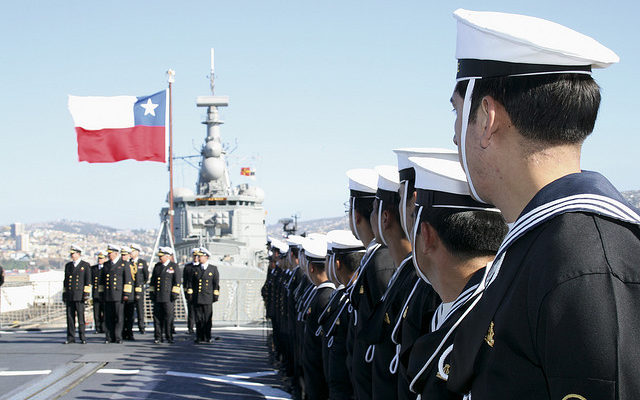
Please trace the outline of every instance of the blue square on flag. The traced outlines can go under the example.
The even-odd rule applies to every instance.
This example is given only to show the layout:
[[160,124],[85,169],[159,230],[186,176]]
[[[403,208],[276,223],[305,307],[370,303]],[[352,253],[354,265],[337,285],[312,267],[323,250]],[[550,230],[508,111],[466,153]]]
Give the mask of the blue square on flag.
[[134,105],[134,118],[136,126],[142,125],[143,126],[165,126],[166,96],[166,90],[164,90],[148,96],[138,97]]

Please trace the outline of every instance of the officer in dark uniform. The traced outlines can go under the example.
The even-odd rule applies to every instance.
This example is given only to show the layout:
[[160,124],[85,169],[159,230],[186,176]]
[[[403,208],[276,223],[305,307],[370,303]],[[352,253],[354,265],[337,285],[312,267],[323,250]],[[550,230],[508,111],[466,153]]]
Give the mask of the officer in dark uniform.
[[121,256],[126,265],[125,268],[128,270],[132,280],[134,290],[133,295],[128,297],[128,298],[124,303],[124,320],[122,336],[124,340],[135,340],[133,334],[133,327],[135,307],[135,292],[136,284],[135,280],[137,273],[137,268],[131,261],[131,248],[127,246],[123,246],[121,249]]
[[132,268],[136,271],[136,275],[134,277],[134,282],[135,286],[134,289],[135,307],[138,327],[140,335],[145,333],[145,297],[146,285],[149,279],[149,269],[147,261],[138,257],[141,250],[141,246],[137,244],[131,244],[131,258]]
[[100,275],[107,258],[107,253],[103,251],[99,251],[97,254],[97,264],[92,266],[91,265],[92,285],[92,298],[93,304],[94,324],[96,333],[105,333],[105,328],[104,303],[101,294],[105,289],[102,285],[102,292],[100,289]]
[[183,289],[185,293],[185,297],[187,302],[187,326],[189,335],[194,333],[195,317],[193,299],[193,290],[192,283],[193,269],[199,266],[199,248],[194,248],[191,250],[192,262],[185,264],[182,275]]
[[212,342],[211,338],[212,318],[212,304],[218,301],[219,295],[219,273],[217,267],[208,262],[211,253],[205,248],[200,248],[198,252],[199,259],[198,260],[199,264],[193,266],[191,287],[193,288],[193,309],[195,314],[196,336],[195,343],[207,343]]
[[70,253],[72,261],[65,265],[65,273],[63,289],[63,300],[66,306],[67,322],[67,338],[64,344],[75,343],[75,321],[77,315],[79,337],[82,344],[86,344],[85,329],[85,319],[84,315],[85,301],[89,298],[91,291],[91,267],[87,262],[80,259],[82,250],[79,246],[72,245],[70,249]]
[[174,343],[172,329],[174,314],[174,303],[180,293],[180,278],[179,269],[176,263],[171,260],[174,251],[169,247],[160,247],[158,253],[161,262],[156,263],[153,270],[149,285],[150,298],[153,304],[154,328],[154,343],[162,343],[165,339],[170,343]]
[[591,68],[604,68],[620,60],[616,54],[593,39],[547,20],[519,15],[457,10],[458,28],[458,71],[452,100],[456,113],[455,136],[473,195],[498,207],[511,227],[483,281],[486,287],[480,300],[459,326],[452,349],[448,388],[474,399],[636,399],[640,390],[640,312],[640,275],[637,268],[640,257],[640,216],[603,175],[581,169],[581,148],[594,128],[600,105],[600,88],[591,76]]
[[113,245],[109,245],[107,251],[109,259],[104,265],[101,276],[100,285],[104,287],[103,297],[105,304],[106,338],[105,343],[122,343],[122,335],[124,323],[124,303],[128,301],[133,295],[133,282],[128,264],[120,256],[120,247]]

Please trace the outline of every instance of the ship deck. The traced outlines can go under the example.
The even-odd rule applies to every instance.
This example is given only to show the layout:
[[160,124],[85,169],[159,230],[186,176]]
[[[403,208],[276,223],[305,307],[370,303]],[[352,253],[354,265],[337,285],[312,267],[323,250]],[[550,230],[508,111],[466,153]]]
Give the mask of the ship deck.
[[185,328],[178,325],[174,344],[153,344],[152,326],[145,335],[136,334],[136,340],[119,344],[104,344],[104,334],[87,333],[87,344],[63,344],[67,332],[61,329],[36,331],[4,330],[0,332],[0,375],[1,399],[230,399],[290,399],[289,394],[282,390],[277,372],[270,366],[266,342],[268,327],[252,326],[226,328],[214,327],[212,335],[220,339],[211,344],[193,344],[193,335],[188,335]]

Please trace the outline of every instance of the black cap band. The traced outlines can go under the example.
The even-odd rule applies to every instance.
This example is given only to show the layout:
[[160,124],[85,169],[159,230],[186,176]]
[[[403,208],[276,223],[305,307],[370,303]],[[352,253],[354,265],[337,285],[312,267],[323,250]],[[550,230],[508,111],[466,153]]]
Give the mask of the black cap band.
[[361,191],[354,190],[350,190],[350,194],[352,197],[359,198],[371,198],[375,197],[375,194]]
[[428,208],[433,207],[441,207],[465,209],[489,209],[494,207],[490,205],[476,201],[469,195],[454,194],[446,192],[418,189],[417,190],[417,196],[416,203],[421,206]]
[[390,204],[395,204],[395,205],[399,204],[400,198],[397,192],[394,192],[381,189],[378,189],[375,197],[384,202]]
[[399,171],[399,181],[401,182],[406,181],[415,182],[415,172],[414,168],[410,167],[411,168],[406,168]]
[[490,60],[466,59],[459,59],[458,64],[457,79],[472,78],[483,78],[504,77],[517,75],[534,74],[567,73],[591,73],[591,65],[579,66],[554,65],[536,64],[518,63]]

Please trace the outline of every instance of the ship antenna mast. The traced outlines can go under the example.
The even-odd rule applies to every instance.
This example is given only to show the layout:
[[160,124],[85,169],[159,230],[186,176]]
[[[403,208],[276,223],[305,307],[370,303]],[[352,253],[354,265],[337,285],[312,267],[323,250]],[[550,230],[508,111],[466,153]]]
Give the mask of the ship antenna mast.
[[214,95],[215,95],[214,90],[215,89],[215,85],[214,78],[215,80],[214,71],[214,50],[215,49],[211,48],[211,63],[210,82],[211,94]]

